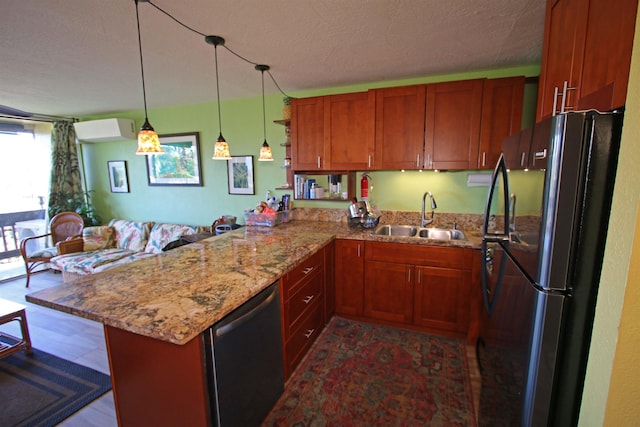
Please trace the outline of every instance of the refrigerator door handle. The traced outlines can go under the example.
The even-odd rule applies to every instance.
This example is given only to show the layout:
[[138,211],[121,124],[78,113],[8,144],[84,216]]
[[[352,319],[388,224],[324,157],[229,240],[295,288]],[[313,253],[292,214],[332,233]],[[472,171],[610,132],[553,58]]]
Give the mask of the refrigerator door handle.
[[[489,241],[500,241],[509,240],[509,231],[510,227],[509,218],[509,199],[510,195],[508,182],[507,169],[503,154],[501,154],[493,172],[486,203],[484,219],[482,231],[482,239]],[[495,188],[500,175],[502,176],[502,179],[504,188],[504,208],[503,233],[491,233],[488,231],[491,205],[493,201]]]

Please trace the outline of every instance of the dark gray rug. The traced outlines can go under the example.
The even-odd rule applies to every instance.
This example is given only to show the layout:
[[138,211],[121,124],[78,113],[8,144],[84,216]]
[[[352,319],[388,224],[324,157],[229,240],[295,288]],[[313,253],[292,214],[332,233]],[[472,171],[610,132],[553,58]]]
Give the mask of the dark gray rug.
[[111,389],[110,376],[95,370],[60,358],[34,348],[32,356],[19,352],[0,359],[0,400],[2,408],[0,412],[0,426],[54,426]]

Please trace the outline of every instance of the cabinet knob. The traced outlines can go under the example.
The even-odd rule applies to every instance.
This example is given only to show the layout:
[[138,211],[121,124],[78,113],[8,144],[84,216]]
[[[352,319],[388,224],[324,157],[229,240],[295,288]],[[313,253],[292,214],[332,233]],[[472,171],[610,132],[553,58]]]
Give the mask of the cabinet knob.
[[305,338],[310,338],[313,334],[315,330],[316,329],[310,329],[305,333],[304,334]]
[[308,267],[303,270],[303,274],[306,275],[310,273],[312,270],[313,272],[314,267]]
[[307,304],[314,298],[314,295],[309,295],[304,298],[303,297],[303,301],[306,305]]

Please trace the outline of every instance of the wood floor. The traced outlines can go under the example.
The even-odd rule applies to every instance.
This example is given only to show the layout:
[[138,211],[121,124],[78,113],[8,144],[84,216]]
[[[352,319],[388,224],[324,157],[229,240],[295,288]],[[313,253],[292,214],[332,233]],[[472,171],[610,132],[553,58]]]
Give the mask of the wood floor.
[[[32,276],[29,289],[25,288],[25,277],[8,281],[0,282],[0,298],[10,300],[27,306],[26,313],[31,340],[34,348],[94,369],[109,375],[109,368],[102,324],[30,303],[25,300],[25,294],[61,284],[63,275],[47,271]],[[117,423],[112,391],[111,390],[58,425],[65,427],[116,427]],[[2,326],[2,330],[14,334],[19,334],[16,322]]]
[[[32,276],[29,289],[25,288],[25,281],[24,277],[8,281],[0,282],[0,297],[26,305],[26,310],[30,334],[34,348],[100,371],[109,375],[109,368],[102,324],[26,302],[24,295],[62,283],[62,275],[47,271]],[[113,397],[113,393],[110,391],[58,425],[68,427],[108,427],[117,426]],[[468,346],[467,351],[470,375],[476,413],[478,409],[480,385],[480,377],[475,358],[474,346]],[[17,327],[11,329],[14,325],[2,326],[3,331],[15,334],[19,333]]]

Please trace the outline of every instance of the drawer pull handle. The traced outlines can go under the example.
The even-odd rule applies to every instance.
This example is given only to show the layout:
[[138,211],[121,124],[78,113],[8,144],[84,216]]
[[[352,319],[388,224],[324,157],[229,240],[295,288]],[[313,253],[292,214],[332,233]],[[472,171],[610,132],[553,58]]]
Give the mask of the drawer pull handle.
[[316,329],[309,329],[304,335],[306,339],[310,338],[313,334],[315,330]]
[[303,270],[303,274],[306,275],[312,271],[313,271],[314,267],[308,267]]
[[307,304],[314,298],[314,295],[309,295],[304,298],[303,297],[303,301],[306,305]]

